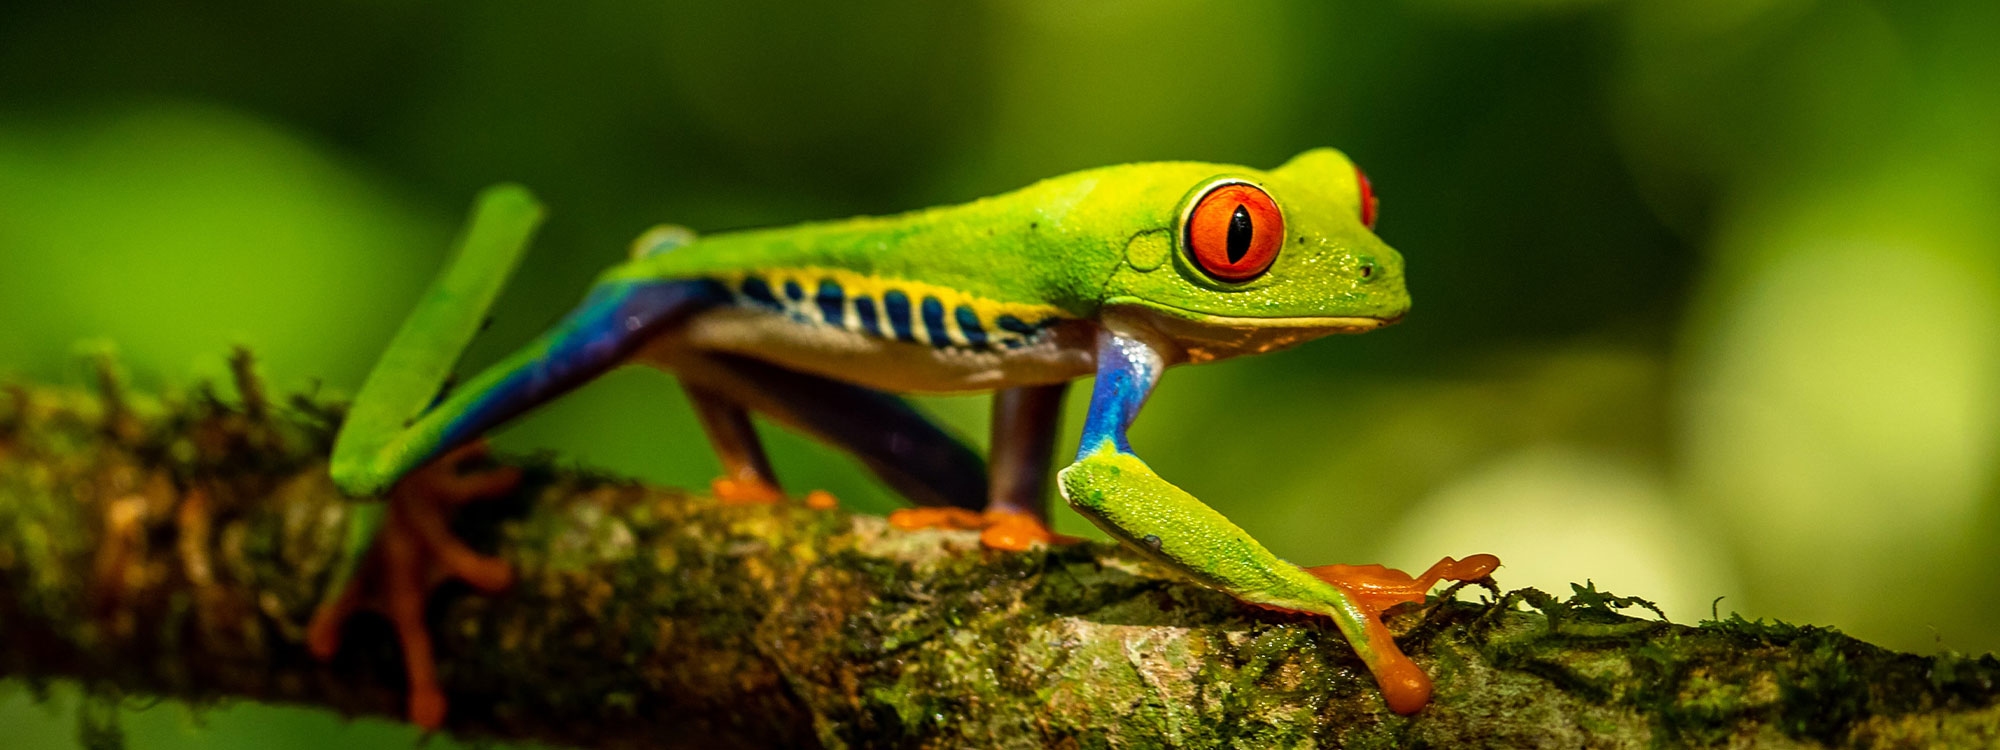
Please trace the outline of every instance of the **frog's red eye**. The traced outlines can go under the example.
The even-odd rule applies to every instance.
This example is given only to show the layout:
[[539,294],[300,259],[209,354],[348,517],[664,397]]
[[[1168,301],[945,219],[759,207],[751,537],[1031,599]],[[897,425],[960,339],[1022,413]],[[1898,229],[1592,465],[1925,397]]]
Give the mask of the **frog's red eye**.
[[1356,167],[1355,171],[1358,183],[1360,202],[1360,215],[1361,221],[1368,229],[1373,230],[1377,222],[1379,200],[1374,194],[1370,180],[1360,168]]
[[1200,198],[1189,215],[1184,229],[1186,246],[1199,267],[1208,274],[1222,281],[1239,282],[1256,278],[1271,266],[1284,241],[1284,221],[1276,203],[1260,188],[1246,183],[1230,182],[1215,186]]

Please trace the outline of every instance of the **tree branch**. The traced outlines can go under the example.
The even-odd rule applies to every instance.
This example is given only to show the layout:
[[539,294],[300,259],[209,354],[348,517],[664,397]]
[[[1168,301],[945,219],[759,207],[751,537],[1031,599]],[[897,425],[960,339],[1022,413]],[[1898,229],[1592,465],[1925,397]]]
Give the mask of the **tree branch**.
[[[459,530],[514,562],[522,577],[510,594],[490,599],[447,588],[431,607],[453,733],[595,747],[780,745],[974,747],[1636,745],[1726,743],[1989,746],[2000,740],[1996,659],[1894,654],[1825,629],[1730,620],[1688,627],[1618,614],[1638,602],[1583,589],[1566,602],[1526,589],[1489,604],[1447,602],[1401,608],[1390,626],[1437,682],[1435,703],[1413,718],[1388,713],[1363,667],[1330,622],[1245,607],[1223,594],[1182,583],[1118,547],[1096,544],[1023,554],[983,551],[971,532],[896,532],[879,518],[798,507],[722,507],[707,499],[536,464],[517,496],[468,510]],[[162,400],[122,392],[106,367],[107,397],[54,388],[12,388],[0,402],[0,676],[74,679],[197,702],[231,698],[318,705],[351,714],[398,715],[403,708],[399,654],[385,624],[361,617],[330,667],[305,654],[302,629],[328,578],[348,506],[326,480],[322,461],[338,411],[306,399],[268,405],[243,360],[237,369],[247,404],[227,405],[206,388]]]

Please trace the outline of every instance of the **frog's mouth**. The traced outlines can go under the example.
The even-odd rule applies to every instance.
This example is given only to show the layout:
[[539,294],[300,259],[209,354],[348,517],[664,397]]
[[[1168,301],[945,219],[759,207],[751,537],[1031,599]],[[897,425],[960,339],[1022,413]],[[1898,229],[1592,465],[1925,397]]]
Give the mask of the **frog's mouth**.
[[1348,316],[1264,317],[1214,315],[1137,300],[1117,300],[1110,304],[1115,310],[1143,321],[1184,348],[1190,361],[1196,362],[1280,350],[1314,339],[1337,334],[1361,333],[1398,322],[1403,317]]

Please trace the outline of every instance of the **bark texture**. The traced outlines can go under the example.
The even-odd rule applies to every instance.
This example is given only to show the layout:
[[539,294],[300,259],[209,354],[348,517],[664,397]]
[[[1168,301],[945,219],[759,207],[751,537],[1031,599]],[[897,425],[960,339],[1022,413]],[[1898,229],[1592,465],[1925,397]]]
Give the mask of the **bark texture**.
[[[2000,660],[1891,653],[1826,629],[1730,619],[1686,627],[1620,613],[1643,603],[1582,588],[1566,601],[1526,589],[1483,603],[1433,601],[1397,610],[1390,628],[1438,683],[1434,704],[1412,718],[1388,713],[1363,667],[1330,623],[1242,606],[1228,596],[1183,583],[1115,546],[1093,544],[1022,554],[983,551],[972,532],[898,532],[876,517],[798,507],[722,507],[706,498],[528,462],[530,480],[511,498],[468,508],[459,530],[515,563],[521,579],[509,595],[489,599],[447,586],[431,602],[452,733],[587,747],[1287,747],[1991,746],[2000,743]],[[307,399],[268,404],[241,361],[237,401],[226,403],[205,388],[163,399],[123,394],[109,373],[97,391],[17,386],[0,397],[0,677],[69,680],[191,701],[237,699],[317,705],[349,714],[400,714],[401,658],[385,623],[360,617],[331,666],[308,657],[301,632],[326,583],[349,507],[324,476],[323,458],[339,411]]]

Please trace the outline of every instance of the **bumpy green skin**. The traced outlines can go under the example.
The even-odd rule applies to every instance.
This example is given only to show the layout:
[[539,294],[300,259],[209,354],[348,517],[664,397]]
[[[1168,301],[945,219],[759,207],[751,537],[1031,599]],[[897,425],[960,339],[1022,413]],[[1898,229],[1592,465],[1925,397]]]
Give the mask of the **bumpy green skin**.
[[1221,514],[1179,488],[1162,479],[1133,454],[1100,450],[1060,472],[1064,495],[1075,508],[1126,543],[1203,584],[1232,593],[1242,599],[1262,605],[1331,616],[1359,653],[1371,654],[1382,645],[1369,642],[1368,616],[1341,590],[1280,559]]
[[[707,236],[673,251],[646,256],[610,270],[605,279],[696,279],[714,273],[781,268],[831,268],[943,286],[1002,302],[1054,305],[1077,318],[1096,318],[1107,305],[1134,304],[1184,317],[1218,316],[1245,318],[1399,317],[1409,307],[1401,257],[1360,223],[1360,193],[1353,164],[1337,150],[1317,148],[1271,170],[1195,162],[1146,163],[1097,168],[1043,181],[1020,190],[960,205],[928,209],[887,217],[867,217]],[[1180,240],[1172,236],[1196,191],[1220,177],[1241,177],[1261,185],[1282,207],[1288,237],[1271,271],[1245,284],[1223,284],[1203,275],[1182,252],[1167,252],[1166,268],[1141,269],[1127,258],[1135,238],[1164,235],[1168,248]],[[1364,279],[1357,269],[1370,263],[1376,271]]]

